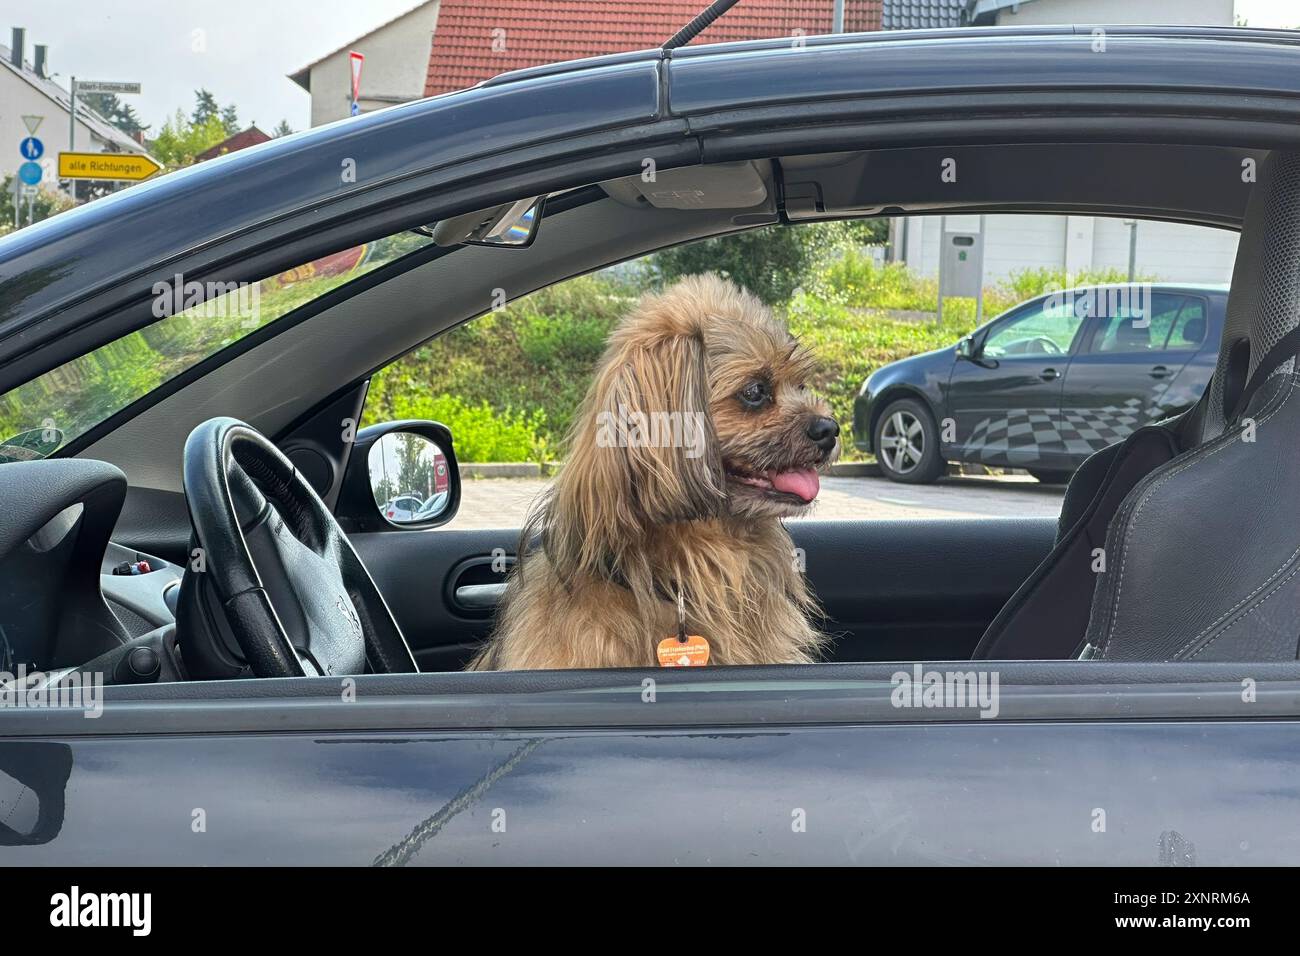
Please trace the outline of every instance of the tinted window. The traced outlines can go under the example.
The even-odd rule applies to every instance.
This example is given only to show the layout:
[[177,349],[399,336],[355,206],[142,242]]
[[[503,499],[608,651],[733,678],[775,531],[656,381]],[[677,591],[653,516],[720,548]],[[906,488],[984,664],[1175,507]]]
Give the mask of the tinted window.
[[1208,325],[1206,304],[1204,300],[1199,298],[1187,298],[1180,312],[1171,326],[1169,335],[1166,340],[1165,348],[1169,350],[1177,350],[1181,349],[1194,350],[1204,343]]
[[[1204,308],[1202,300],[1168,293],[1154,293],[1149,298],[1149,305],[1139,297],[1120,302],[1097,319],[1098,328],[1093,337],[1090,351],[1096,353],[1129,353],[1159,351],[1165,348],[1189,348],[1182,335],[1199,333],[1197,344],[1204,338]],[[1201,321],[1194,321],[1198,313]]]

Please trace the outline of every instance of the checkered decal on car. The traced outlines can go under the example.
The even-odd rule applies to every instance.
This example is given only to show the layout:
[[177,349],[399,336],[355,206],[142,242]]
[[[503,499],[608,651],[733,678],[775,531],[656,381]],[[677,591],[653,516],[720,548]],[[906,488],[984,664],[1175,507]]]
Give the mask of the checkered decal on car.
[[1156,401],[1143,410],[1140,398],[1131,398],[1121,406],[1080,409],[1064,409],[1058,426],[1050,409],[1012,409],[1003,417],[985,419],[976,424],[964,448],[969,459],[984,462],[1008,462],[1014,466],[1032,465],[1041,459],[1040,446],[1047,445],[1074,455],[1087,456],[1125,438],[1142,425],[1164,416],[1158,400],[1167,385],[1154,389]]

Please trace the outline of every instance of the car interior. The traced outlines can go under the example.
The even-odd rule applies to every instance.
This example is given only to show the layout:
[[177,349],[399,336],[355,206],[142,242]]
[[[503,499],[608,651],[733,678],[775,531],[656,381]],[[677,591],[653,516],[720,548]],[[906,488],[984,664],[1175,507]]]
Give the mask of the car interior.
[[[1241,231],[1224,333],[1211,386],[1193,409],[1098,452],[1070,479],[1059,518],[944,518],[880,521],[803,520],[789,526],[833,639],[827,662],[960,661],[1270,662],[1297,659],[1294,605],[1300,597],[1300,558],[1292,507],[1300,488],[1300,405],[1290,406],[1300,313],[1300,154],[1250,147],[1078,141],[1058,143],[946,145],[773,156],[667,169],[516,200],[432,225],[416,249],[237,340],[68,440],[48,457],[0,465],[0,561],[6,671],[21,661],[59,681],[76,671],[103,671],[108,683],[139,684],[255,677],[460,671],[487,636],[518,546],[519,528],[457,529],[455,435],[428,422],[392,423],[358,431],[370,376],[398,356],[492,309],[496,289],[512,300],[555,283],[663,248],[765,225],[875,216],[1026,212],[1150,218]],[[397,524],[380,514],[367,471],[368,454],[389,434],[422,434],[443,453],[452,478],[446,511],[425,521]],[[961,176],[946,183],[935,173],[944,158],[955,158]],[[1204,334],[1204,318],[1176,332],[1191,344]],[[1098,549],[1105,553],[1107,574],[1095,570]],[[1120,327],[1119,340],[1150,331]]]

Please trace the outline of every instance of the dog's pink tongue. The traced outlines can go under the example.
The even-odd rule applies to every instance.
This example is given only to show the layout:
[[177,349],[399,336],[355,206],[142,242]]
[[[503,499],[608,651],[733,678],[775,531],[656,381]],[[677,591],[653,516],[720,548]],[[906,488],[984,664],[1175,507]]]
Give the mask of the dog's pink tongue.
[[769,479],[773,488],[779,491],[796,495],[806,502],[812,502],[819,493],[820,485],[818,473],[812,469],[801,470],[770,474]]

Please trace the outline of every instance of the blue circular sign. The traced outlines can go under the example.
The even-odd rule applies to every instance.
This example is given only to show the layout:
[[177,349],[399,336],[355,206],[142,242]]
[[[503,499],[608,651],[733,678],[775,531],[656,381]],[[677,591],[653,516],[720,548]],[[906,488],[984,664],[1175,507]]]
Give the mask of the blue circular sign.
[[39,183],[42,177],[42,169],[37,163],[29,161],[22,164],[18,170],[18,177],[24,184],[31,185],[35,185]]
[[43,142],[33,136],[29,136],[21,141],[19,149],[22,156],[28,161],[40,159],[44,151]]

